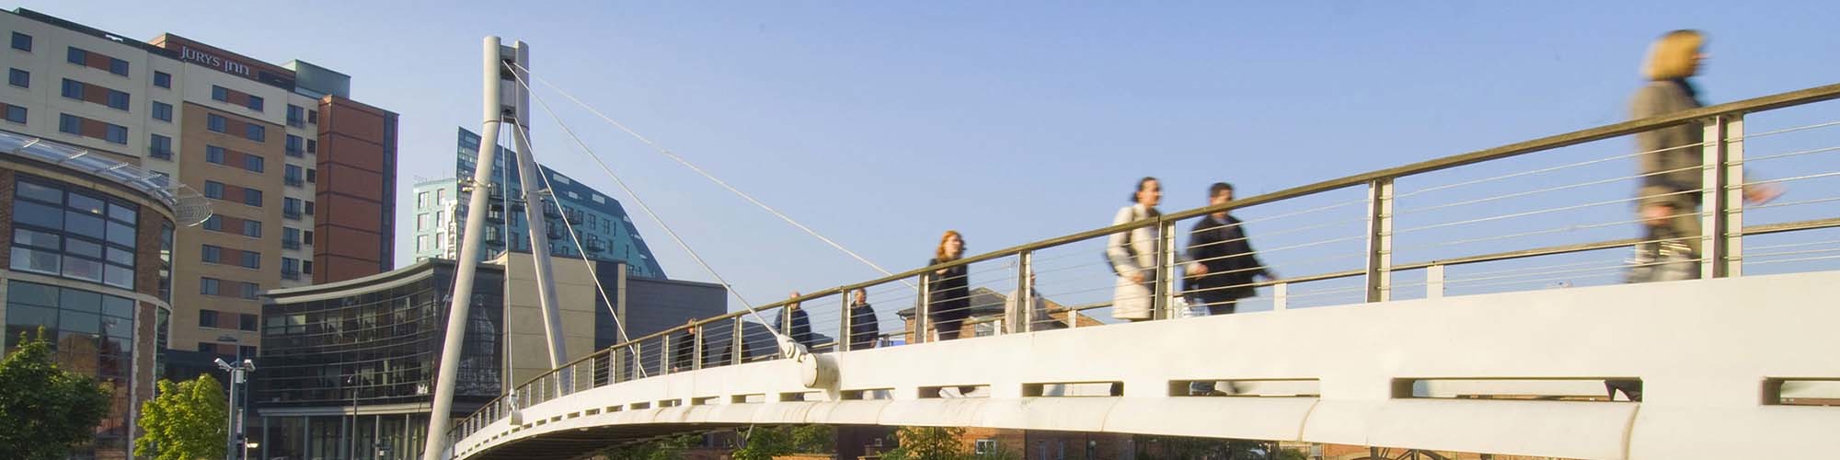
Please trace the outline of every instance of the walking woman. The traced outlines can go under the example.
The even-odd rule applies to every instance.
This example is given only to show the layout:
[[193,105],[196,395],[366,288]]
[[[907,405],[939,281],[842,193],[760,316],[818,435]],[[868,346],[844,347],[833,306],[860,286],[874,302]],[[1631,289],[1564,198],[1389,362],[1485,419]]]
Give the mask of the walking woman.
[[[1645,229],[1643,241],[1638,247],[1638,263],[1629,275],[1630,282],[1657,281],[1697,278],[1698,259],[1702,254],[1700,244],[1704,151],[1702,147],[1704,127],[1699,120],[1635,134],[1642,185],[1639,191],[1638,213]],[[1652,44],[1642,71],[1648,82],[1631,100],[1631,119],[1651,118],[1702,107],[1696,87],[1689,79],[1699,73],[1702,61],[1708,57],[1703,51],[1706,40],[1703,34],[1694,30],[1676,30],[1666,34]],[[1768,201],[1782,192],[1775,186],[1745,186],[1744,200],[1754,203]]]
[[[929,284],[929,296],[928,315],[940,341],[953,340],[959,337],[963,322],[970,314],[970,293],[968,287],[968,264],[954,267],[935,270]],[[928,262],[928,266],[951,262],[963,257],[965,243],[960,233],[954,230],[947,230],[935,250],[935,257]]]
[[[1145,226],[1125,232],[1109,235],[1106,255],[1118,277],[1113,298],[1113,316],[1118,319],[1132,321],[1148,320],[1152,318],[1152,301],[1156,276],[1156,245],[1159,240],[1159,229],[1154,226]],[[1159,181],[1152,176],[1140,179],[1131,199],[1133,204],[1119,209],[1112,222],[1113,226],[1141,220],[1158,218],[1161,213],[1155,208],[1160,202],[1161,190]]]

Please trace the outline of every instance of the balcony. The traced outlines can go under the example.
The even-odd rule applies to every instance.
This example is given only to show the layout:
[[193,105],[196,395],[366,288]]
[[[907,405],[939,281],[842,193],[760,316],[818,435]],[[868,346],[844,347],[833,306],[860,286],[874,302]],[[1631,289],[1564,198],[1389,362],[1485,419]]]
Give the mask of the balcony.
[[300,220],[302,217],[302,212],[298,209],[284,209],[283,213],[285,218],[292,220]]
[[282,270],[282,278],[285,280],[301,280],[301,273],[297,270]]
[[285,177],[284,181],[287,186],[299,187],[303,186],[305,182],[302,178],[296,177]]
[[298,128],[305,128],[305,121],[299,118],[289,117],[286,122],[287,126]]
[[287,156],[299,158],[304,156],[304,150],[296,147],[287,148],[285,152]]
[[150,149],[149,153],[149,157],[152,158],[164,160],[171,160],[173,154],[171,150],[155,149]]
[[282,241],[284,249],[301,249],[301,242],[297,240],[284,240]]

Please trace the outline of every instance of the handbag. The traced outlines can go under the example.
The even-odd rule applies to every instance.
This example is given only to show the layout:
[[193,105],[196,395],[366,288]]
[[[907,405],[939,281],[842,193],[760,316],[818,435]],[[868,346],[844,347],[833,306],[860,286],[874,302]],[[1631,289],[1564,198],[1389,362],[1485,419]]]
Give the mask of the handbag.
[[1700,265],[1692,253],[1683,242],[1672,241],[1638,244],[1634,255],[1629,261],[1630,267],[1625,279],[1625,283],[1636,283],[1700,279]]

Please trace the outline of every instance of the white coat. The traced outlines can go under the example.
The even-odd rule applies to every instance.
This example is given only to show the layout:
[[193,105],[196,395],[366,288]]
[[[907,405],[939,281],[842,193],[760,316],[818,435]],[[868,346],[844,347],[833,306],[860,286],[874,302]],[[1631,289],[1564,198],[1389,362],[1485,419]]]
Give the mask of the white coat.
[[[1159,229],[1155,226],[1145,226],[1130,231],[1127,244],[1127,233],[1116,233],[1108,236],[1106,252],[1107,257],[1119,276],[1116,280],[1113,301],[1113,317],[1124,320],[1142,320],[1151,319],[1153,302],[1153,282],[1157,265],[1156,256],[1156,244],[1159,239]],[[1142,204],[1134,204],[1120,209],[1113,218],[1113,226],[1148,218],[1151,214]],[[1130,274],[1142,271],[1144,275],[1144,283],[1133,283],[1127,278]]]

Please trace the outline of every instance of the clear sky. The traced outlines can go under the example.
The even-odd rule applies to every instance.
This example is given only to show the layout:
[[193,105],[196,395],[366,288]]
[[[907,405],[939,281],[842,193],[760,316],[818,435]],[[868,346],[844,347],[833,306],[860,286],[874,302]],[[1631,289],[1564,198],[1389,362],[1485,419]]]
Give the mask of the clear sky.
[[[978,252],[1106,225],[1139,176],[1158,175],[1169,191],[1164,210],[1199,207],[1209,182],[1233,181],[1243,196],[1623,120],[1645,44],[1670,28],[1698,28],[1712,34],[1707,74],[1699,80],[1705,101],[1724,102],[1840,81],[1840,36],[1833,32],[1836,10],[1830,2],[1592,1],[1528,2],[504,2],[363,1],[166,3],[26,0],[19,5],[142,40],[168,31],[275,63],[297,58],[353,75],[353,98],[401,113],[399,203],[417,179],[452,175],[455,127],[478,130],[480,39],[491,33],[533,45],[533,71],[730,182],[893,270],[924,264],[942,230],[959,229]],[[877,274],[668,161],[542,88],[570,124],[752,301],[770,301],[793,289],[812,290],[869,278]],[[534,133],[540,160],[625,202],[671,276],[710,280],[542,115]],[[1097,251],[1069,260],[1098,263]]]

